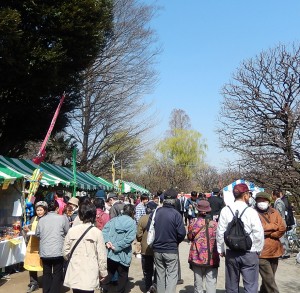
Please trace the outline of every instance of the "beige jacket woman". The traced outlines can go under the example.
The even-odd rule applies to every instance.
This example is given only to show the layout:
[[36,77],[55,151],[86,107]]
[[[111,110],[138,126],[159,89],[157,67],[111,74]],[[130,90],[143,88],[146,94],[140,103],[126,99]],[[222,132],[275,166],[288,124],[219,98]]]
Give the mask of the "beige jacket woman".
[[[102,278],[107,275],[107,260],[106,249],[102,233],[98,228],[94,227],[87,232],[87,233],[77,246],[74,251],[67,270],[64,282],[64,285],[71,288],[83,290],[93,290],[99,288],[99,277]],[[63,255],[66,260],[68,257],[72,248],[80,237],[91,224],[92,223],[86,223],[84,224],[80,224],[71,228],[65,238],[63,250]]]

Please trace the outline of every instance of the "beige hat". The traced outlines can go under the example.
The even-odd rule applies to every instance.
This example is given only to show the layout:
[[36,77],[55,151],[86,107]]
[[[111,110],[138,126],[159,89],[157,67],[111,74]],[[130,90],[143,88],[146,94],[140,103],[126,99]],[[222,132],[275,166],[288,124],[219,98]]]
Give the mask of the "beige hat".
[[72,204],[78,206],[79,205],[79,201],[78,198],[74,197],[73,197],[67,202],[70,204]]

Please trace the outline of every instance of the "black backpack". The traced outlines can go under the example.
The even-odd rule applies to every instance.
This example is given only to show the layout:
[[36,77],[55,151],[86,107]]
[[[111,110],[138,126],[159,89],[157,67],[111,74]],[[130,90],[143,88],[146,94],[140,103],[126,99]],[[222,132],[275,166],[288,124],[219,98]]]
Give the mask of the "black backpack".
[[286,211],[285,219],[286,223],[286,230],[289,231],[291,230],[293,225],[295,225],[295,223],[292,207],[290,206],[289,205]]
[[286,229],[287,231],[291,230],[293,225],[295,225],[294,217],[292,207],[287,197],[283,195],[282,200],[285,206],[285,215]]
[[226,244],[231,250],[238,251],[246,251],[250,250],[252,245],[252,241],[249,235],[245,230],[244,228],[244,224],[241,218],[245,211],[248,207],[245,208],[242,212],[239,218],[239,215],[238,217],[239,212],[240,211],[236,210],[235,216],[231,208],[228,206],[233,216],[233,217],[232,221],[228,224],[227,228],[224,234],[224,239]]

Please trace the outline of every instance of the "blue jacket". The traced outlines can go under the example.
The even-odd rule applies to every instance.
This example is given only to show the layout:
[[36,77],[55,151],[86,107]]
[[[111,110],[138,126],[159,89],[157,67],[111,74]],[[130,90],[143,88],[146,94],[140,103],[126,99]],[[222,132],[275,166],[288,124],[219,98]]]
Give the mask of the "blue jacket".
[[[155,217],[155,222],[154,226],[155,230],[155,238],[153,244],[153,251],[163,253],[178,253],[178,247],[179,243],[183,241],[186,235],[186,230],[184,226],[182,216],[173,206],[165,203],[162,207],[157,209]],[[148,225],[148,231],[149,229],[153,214],[151,214],[149,218]]]
[[193,208],[191,210],[191,214],[188,214],[188,217],[192,218],[196,218],[197,217],[196,213],[197,215],[197,209],[196,211],[195,205],[196,205],[198,200],[196,198],[195,202],[194,200],[191,199],[193,198],[189,198],[186,200],[185,207],[186,211],[189,212],[190,208],[189,209],[189,205],[192,205]]
[[126,215],[121,215],[111,219],[111,220],[107,222],[102,231],[105,243],[111,242],[115,248],[115,250],[109,249],[107,251],[107,257],[112,260],[121,264],[129,268],[131,262],[132,252],[132,243],[135,239],[136,235],[136,224],[134,220],[130,217]]

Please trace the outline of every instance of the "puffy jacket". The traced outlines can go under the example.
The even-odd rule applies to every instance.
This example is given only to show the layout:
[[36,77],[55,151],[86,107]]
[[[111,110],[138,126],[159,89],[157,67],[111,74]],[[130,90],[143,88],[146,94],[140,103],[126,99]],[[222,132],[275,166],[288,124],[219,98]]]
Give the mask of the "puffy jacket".
[[273,208],[269,207],[267,211],[263,213],[257,209],[259,217],[263,226],[265,239],[263,249],[260,254],[260,258],[276,258],[280,257],[283,253],[283,248],[281,243],[279,239],[283,236],[286,230],[285,224],[279,212]]
[[136,224],[134,220],[130,217],[126,215],[121,215],[111,219],[111,220],[107,222],[102,231],[103,233],[105,243],[111,242],[115,248],[114,250],[110,249],[107,250],[107,257],[112,260],[121,264],[129,268],[131,262],[132,252],[132,243],[136,237]]
[[216,241],[217,222],[212,220],[206,219],[200,217],[192,220],[188,228],[188,234],[187,236],[191,243],[188,261],[191,265],[203,266],[218,267],[220,262]]

